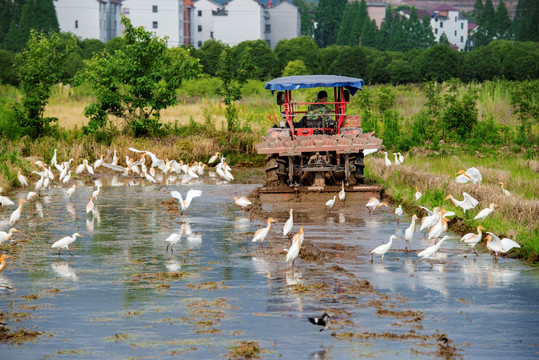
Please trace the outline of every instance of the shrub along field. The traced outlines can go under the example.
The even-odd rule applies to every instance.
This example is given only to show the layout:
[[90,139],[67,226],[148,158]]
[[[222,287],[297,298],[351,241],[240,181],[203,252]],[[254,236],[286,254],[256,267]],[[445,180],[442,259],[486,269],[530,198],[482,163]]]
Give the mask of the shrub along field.
[[[450,81],[442,84],[426,83],[421,85],[369,86],[352,98],[347,114],[361,114],[363,131],[373,131],[384,140],[385,149],[393,160],[392,152],[400,151],[407,158],[402,166],[385,167],[382,153],[368,155],[366,169],[368,181],[383,184],[386,193],[409,212],[424,216],[419,206],[433,207],[440,206],[456,211],[458,219],[450,221],[450,228],[461,234],[474,231],[478,224],[473,218],[478,211],[473,211],[466,216],[445,198],[449,193],[461,200],[464,190],[480,201],[479,207],[484,208],[492,202],[500,205],[482,225],[489,231],[514,239],[524,246],[511,254],[537,263],[539,256],[539,175],[539,140],[538,107],[539,81],[517,82],[498,80],[479,84]],[[249,80],[242,89],[243,96],[238,105],[238,126],[233,131],[227,128],[225,105],[216,93],[220,80],[206,76],[196,80],[186,80],[178,92],[179,104],[161,112],[159,132],[150,137],[134,137],[123,121],[115,118],[103,128],[90,135],[84,135],[81,127],[88,122],[83,109],[94,100],[88,86],[55,86],[44,116],[56,119],[46,135],[34,139],[24,135],[12,120],[11,105],[21,96],[16,88],[0,85],[0,185],[5,193],[19,185],[15,177],[19,169],[33,181],[38,180],[27,158],[39,158],[49,162],[56,147],[60,159],[73,158],[76,165],[84,159],[96,160],[101,154],[110,161],[114,148],[121,154],[126,154],[130,146],[152,151],[160,157],[186,161],[206,161],[215,151],[220,151],[237,167],[262,167],[265,157],[256,154],[254,146],[271,126],[279,122],[280,110],[262,81]],[[474,166],[483,174],[483,185],[461,185],[454,182],[457,171]],[[314,99],[318,88],[295,93],[297,103]],[[418,204],[413,197],[416,185],[424,195]],[[512,196],[506,198],[498,184],[502,180]]]

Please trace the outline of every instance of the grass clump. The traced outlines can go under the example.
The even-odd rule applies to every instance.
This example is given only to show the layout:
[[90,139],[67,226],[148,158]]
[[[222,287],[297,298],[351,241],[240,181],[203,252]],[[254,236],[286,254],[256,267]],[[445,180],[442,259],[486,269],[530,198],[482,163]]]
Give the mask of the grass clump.
[[260,358],[260,354],[261,352],[260,347],[258,342],[254,341],[242,341],[236,345],[229,348],[230,352],[227,356],[231,359],[255,359]]

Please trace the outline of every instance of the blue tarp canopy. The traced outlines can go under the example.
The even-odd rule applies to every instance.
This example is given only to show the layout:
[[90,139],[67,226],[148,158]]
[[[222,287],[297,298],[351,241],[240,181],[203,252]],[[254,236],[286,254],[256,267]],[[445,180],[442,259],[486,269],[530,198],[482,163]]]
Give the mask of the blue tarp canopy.
[[302,75],[300,76],[290,76],[277,78],[267,82],[265,85],[265,89],[269,89],[272,93],[279,90],[292,90],[304,88],[329,87],[345,87],[353,96],[359,88],[360,91],[365,83],[362,79],[343,76],[331,75]]

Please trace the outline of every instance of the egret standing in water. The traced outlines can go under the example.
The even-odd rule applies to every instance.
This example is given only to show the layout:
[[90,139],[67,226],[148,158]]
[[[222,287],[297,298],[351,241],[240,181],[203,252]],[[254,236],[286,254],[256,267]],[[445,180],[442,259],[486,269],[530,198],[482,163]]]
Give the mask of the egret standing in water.
[[1,273],[4,269],[6,265],[5,260],[7,258],[11,258],[11,256],[9,255],[3,254],[1,255],[0,256],[0,271]]
[[395,214],[397,219],[397,223],[400,223],[400,218],[403,214],[403,210],[400,204],[395,210]]
[[17,177],[19,182],[20,182],[22,186],[28,186],[28,182],[27,178],[23,175],[22,174],[22,173],[19,169]]
[[335,203],[336,197],[335,195],[333,198],[329,200],[325,203],[326,209],[329,209],[333,207]]
[[480,242],[482,237],[482,232],[481,230],[485,228],[481,225],[480,224],[477,228],[477,230],[478,234],[473,233],[469,233],[463,236],[459,241],[463,241],[468,244],[476,255],[477,257],[478,255],[474,248],[476,244]]
[[304,229],[305,228],[301,227],[299,233],[295,235],[294,236],[292,240],[292,245],[288,251],[286,257],[286,262],[292,261],[292,267],[294,267],[294,262],[295,260],[298,256],[301,248]]
[[290,233],[293,227],[293,209],[290,209],[290,216],[283,227],[283,236],[285,236]]
[[387,203],[383,202],[380,202],[377,198],[371,197],[367,203],[366,206],[369,210],[370,214],[371,213],[376,209],[379,207],[384,206],[389,207]]
[[431,246],[418,253],[419,258],[429,258],[433,256],[440,248],[441,244],[447,239],[450,237],[448,236],[444,236],[443,238],[434,245]]
[[76,240],[76,237],[84,237],[84,236],[78,233],[74,233],[71,237],[67,236],[55,242],[51,247],[51,248],[55,249],[59,249],[59,251],[58,255],[60,256],[60,254],[61,250],[65,248],[69,253],[71,255],[73,255],[69,250],[68,246]]
[[260,229],[259,229],[255,232],[253,237],[252,242],[259,242],[259,249],[264,247],[263,246],[263,240],[265,239],[269,232],[271,228],[271,223],[276,222],[273,218],[269,217],[267,221],[267,227]]
[[252,203],[246,196],[242,196],[240,197],[234,197],[235,203],[243,209],[241,210],[245,210],[245,208],[253,204]]
[[10,240],[13,235],[13,232],[17,232],[19,231],[15,228],[11,228],[8,232],[0,231],[0,245],[5,242],[9,240]]
[[339,200],[341,201],[345,201],[346,195],[344,187],[344,182],[342,182],[342,185],[341,190],[338,195],[339,196]]
[[19,205],[17,209],[11,214],[9,224],[10,226],[20,219],[21,214],[22,210],[22,205],[26,200],[22,198],[19,201]]
[[381,260],[383,264],[383,259],[384,255],[390,248],[394,239],[399,239],[396,235],[391,235],[389,242],[385,244],[383,244],[377,247],[373,250],[371,252],[371,263],[373,262],[373,258],[374,254],[379,255],[381,255]]
[[411,225],[405,230],[405,236],[406,250],[408,250],[408,242],[410,245],[410,251],[411,249],[411,244],[415,230],[415,222],[418,218],[417,215],[413,214],[412,219]]

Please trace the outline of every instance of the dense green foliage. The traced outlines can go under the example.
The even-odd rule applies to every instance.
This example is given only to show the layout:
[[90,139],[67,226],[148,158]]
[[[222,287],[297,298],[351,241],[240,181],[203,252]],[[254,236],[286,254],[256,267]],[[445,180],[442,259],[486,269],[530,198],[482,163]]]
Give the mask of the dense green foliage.
[[[30,35],[30,39],[27,44],[27,48],[17,55],[15,61],[15,69],[18,75],[20,82],[20,88],[23,95],[22,104],[18,104],[15,108],[16,115],[15,119],[21,127],[25,129],[28,134],[34,137],[40,136],[47,131],[50,125],[55,119],[42,117],[50,95],[50,90],[52,86],[58,83],[60,70],[63,65],[70,50],[75,47],[75,40],[74,38],[62,45],[58,34],[54,33],[48,37],[31,29]],[[65,49],[60,48],[64,45]]]
[[92,59],[86,62],[87,67],[80,74],[78,82],[87,81],[92,87],[97,101],[85,107],[85,116],[91,119],[84,129],[86,133],[92,133],[107,125],[109,115],[124,119],[135,136],[154,135],[158,133],[161,125],[159,121],[161,110],[177,103],[176,90],[180,87],[182,80],[195,77],[200,73],[200,67],[198,61],[190,56],[187,50],[180,48],[168,51],[165,40],[157,37],[142,27],[133,27],[128,18],[122,16],[122,23],[125,28],[124,33],[125,49],[116,51],[112,54],[105,52],[96,54]]

